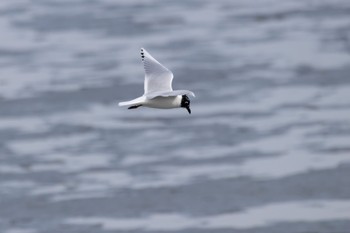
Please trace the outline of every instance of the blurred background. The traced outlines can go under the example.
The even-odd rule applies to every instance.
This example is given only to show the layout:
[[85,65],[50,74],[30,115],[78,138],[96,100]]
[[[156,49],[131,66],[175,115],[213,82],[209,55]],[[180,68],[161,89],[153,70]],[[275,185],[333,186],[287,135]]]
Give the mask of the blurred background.
[[[101,0],[12,0],[0,2],[0,231],[4,233],[89,233],[128,232],[225,233],[229,232],[250,233],[296,232],[301,233],[349,233],[350,226],[350,0],[261,0],[257,1],[227,0],[214,1],[204,0],[171,1]],[[173,88],[193,90],[198,97],[192,99],[192,116],[184,109],[162,110],[144,108],[131,111],[117,106],[118,102],[132,99],[143,94],[143,71],[139,51],[142,46],[175,73]]]

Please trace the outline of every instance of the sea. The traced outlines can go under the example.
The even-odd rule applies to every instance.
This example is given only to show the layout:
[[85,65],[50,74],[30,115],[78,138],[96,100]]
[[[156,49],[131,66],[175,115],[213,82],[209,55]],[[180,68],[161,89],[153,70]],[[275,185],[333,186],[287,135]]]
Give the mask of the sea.
[[[1,0],[0,5],[0,233],[245,233],[350,233],[350,0],[220,0],[216,1],[202,0]],[[166,110],[142,108],[130,110],[118,106],[118,102],[130,100],[143,94],[144,73],[139,52],[142,47],[174,73],[173,88],[191,90],[197,95],[191,99],[191,115],[183,108]]]

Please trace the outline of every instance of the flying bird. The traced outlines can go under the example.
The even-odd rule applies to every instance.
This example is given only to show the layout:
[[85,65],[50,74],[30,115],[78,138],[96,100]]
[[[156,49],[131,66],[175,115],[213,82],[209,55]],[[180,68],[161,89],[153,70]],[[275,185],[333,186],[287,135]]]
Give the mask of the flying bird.
[[145,73],[144,88],[144,94],[138,98],[128,101],[119,103],[119,106],[129,106],[128,109],[135,109],[139,107],[144,107],[164,109],[179,108],[186,108],[189,114],[191,114],[190,104],[190,100],[188,96],[195,96],[193,92],[186,90],[173,90],[172,87],[173,73],[154,58],[143,48],[141,48],[141,57],[143,64]]

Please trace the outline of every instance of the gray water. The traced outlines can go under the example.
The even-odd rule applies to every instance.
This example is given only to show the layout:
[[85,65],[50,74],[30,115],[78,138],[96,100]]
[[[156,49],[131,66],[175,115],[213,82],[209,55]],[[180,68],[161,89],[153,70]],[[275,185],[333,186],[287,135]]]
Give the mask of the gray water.
[[[349,233],[350,226],[350,1],[272,0],[249,1],[237,0],[144,1],[126,0],[7,0],[0,3],[0,233],[83,233],[127,232],[224,233],[229,232],[252,233],[297,233]],[[141,108],[133,110],[117,107],[118,102],[132,99],[143,93],[143,70],[139,53],[142,46],[175,73],[174,88],[193,90],[198,97],[192,99],[192,116],[184,109],[162,110]]]

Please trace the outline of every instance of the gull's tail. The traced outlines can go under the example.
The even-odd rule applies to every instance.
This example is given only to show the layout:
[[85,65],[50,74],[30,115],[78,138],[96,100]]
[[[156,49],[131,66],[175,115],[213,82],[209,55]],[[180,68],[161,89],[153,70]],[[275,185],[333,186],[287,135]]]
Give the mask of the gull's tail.
[[124,102],[120,102],[119,101],[118,106],[129,106],[133,104],[131,102],[133,101],[126,101]]
[[144,101],[144,96],[140,96],[142,97],[139,97],[135,99],[130,101],[120,102],[117,104],[120,106],[128,106],[141,105]]

